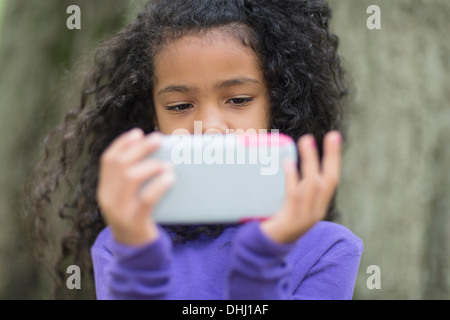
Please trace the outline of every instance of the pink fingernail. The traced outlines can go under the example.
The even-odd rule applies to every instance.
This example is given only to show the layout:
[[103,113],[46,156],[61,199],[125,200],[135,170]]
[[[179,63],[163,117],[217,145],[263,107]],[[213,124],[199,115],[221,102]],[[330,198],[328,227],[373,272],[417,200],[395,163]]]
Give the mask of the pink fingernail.
[[174,183],[176,178],[174,173],[172,172],[174,171],[167,171],[161,176],[161,180],[165,183],[171,185]]
[[129,131],[130,136],[135,137],[141,136],[142,134],[142,130],[139,128],[135,128]]
[[313,147],[316,147],[316,142],[314,137],[312,137],[310,141],[310,145]]
[[151,133],[153,134],[148,135],[148,142],[152,144],[153,143],[159,143],[161,139],[161,135],[158,133]]
[[336,143],[341,143],[342,141],[342,137],[340,133],[335,133],[333,139]]

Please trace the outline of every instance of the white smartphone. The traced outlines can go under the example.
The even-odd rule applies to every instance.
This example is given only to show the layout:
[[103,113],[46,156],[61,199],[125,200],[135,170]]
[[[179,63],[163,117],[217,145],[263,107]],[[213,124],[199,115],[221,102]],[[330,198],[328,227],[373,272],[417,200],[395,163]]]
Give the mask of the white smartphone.
[[293,139],[286,135],[278,133],[266,134],[223,134],[163,135],[160,148],[150,156],[173,164],[176,179],[174,184],[163,197],[153,212],[155,221],[162,224],[199,224],[240,223],[255,219],[262,219],[267,218],[276,213],[281,206],[284,198],[285,184],[285,172],[282,165],[285,160],[298,161],[297,149]]

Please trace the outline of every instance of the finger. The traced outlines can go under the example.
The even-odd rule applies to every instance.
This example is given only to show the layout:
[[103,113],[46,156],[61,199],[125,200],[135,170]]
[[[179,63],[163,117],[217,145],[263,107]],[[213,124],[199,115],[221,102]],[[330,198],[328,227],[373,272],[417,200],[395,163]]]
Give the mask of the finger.
[[111,155],[114,155],[120,153],[130,145],[143,138],[144,134],[141,128],[135,128],[133,129],[128,131],[122,134],[112,142],[105,153],[107,153]]
[[140,196],[141,204],[138,210],[139,214],[143,215],[148,214],[152,214],[154,209],[159,202],[174,183],[175,181],[175,176],[174,171],[170,169],[165,171],[152,181],[141,191]]
[[126,172],[126,178],[129,183],[127,190],[128,193],[135,193],[137,189],[143,185],[145,181],[149,180],[153,177],[162,173],[172,168],[171,164],[156,160],[151,158],[140,162],[130,167]]
[[158,149],[160,145],[161,139],[161,135],[155,132],[145,137],[141,142],[132,145],[124,152],[119,157],[119,162],[123,164],[130,164],[141,160]]
[[286,160],[283,162],[283,166],[285,174],[285,193],[288,198],[291,199],[295,197],[296,187],[299,180],[299,174],[297,168],[296,162],[292,160]]
[[327,199],[332,197],[340,179],[341,165],[341,158],[342,138],[340,133],[336,131],[332,131],[327,134],[324,139],[324,150],[322,164],[322,179],[324,186],[324,195]]
[[308,134],[300,138],[298,142],[299,151],[299,155],[301,162],[301,175],[302,179],[316,179],[319,174],[320,167],[319,162],[319,157],[315,140],[313,135]]
[[316,201],[320,175],[320,167],[318,151],[315,140],[313,135],[308,134],[299,139],[298,143],[301,162],[301,176],[302,174],[301,186],[298,191],[301,192],[301,211],[305,213],[313,213],[313,208]]

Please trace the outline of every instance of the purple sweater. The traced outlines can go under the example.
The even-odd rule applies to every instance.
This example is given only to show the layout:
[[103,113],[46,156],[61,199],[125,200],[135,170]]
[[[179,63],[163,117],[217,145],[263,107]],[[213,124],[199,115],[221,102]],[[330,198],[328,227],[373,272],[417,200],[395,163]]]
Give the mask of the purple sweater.
[[363,242],[344,226],[335,223],[320,221],[295,243],[284,245],[277,244],[262,233],[258,222],[251,222],[238,227],[230,227],[215,239],[205,236],[186,244],[173,246],[168,234],[160,227],[160,236],[155,242],[138,247],[126,246],[115,241],[108,226],[101,232],[91,250],[94,268],[96,290],[98,299],[142,299],[199,300],[244,299],[251,300],[274,299],[351,299],[363,249]]

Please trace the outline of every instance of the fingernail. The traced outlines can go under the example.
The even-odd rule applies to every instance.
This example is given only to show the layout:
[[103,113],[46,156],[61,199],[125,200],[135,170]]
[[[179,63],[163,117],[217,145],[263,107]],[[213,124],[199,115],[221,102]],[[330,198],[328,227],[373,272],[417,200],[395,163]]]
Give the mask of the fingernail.
[[161,180],[163,183],[171,185],[172,184],[175,182],[175,175],[173,171],[171,170],[166,172],[161,176]]
[[141,136],[143,131],[141,131],[143,130],[139,128],[135,128],[131,130],[130,129],[129,133],[131,137],[136,137]]
[[148,138],[147,137],[149,143],[153,143],[158,142],[161,140],[161,135],[158,133],[153,133],[149,135]]
[[314,137],[311,137],[309,144],[310,142],[310,146],[315,147],[316,147],[316,142]]
[[341,143],[342,141],[342,137],[340,133],[338,132],[336,132],[335,134],[334,132],[333,141],[337,143]]

